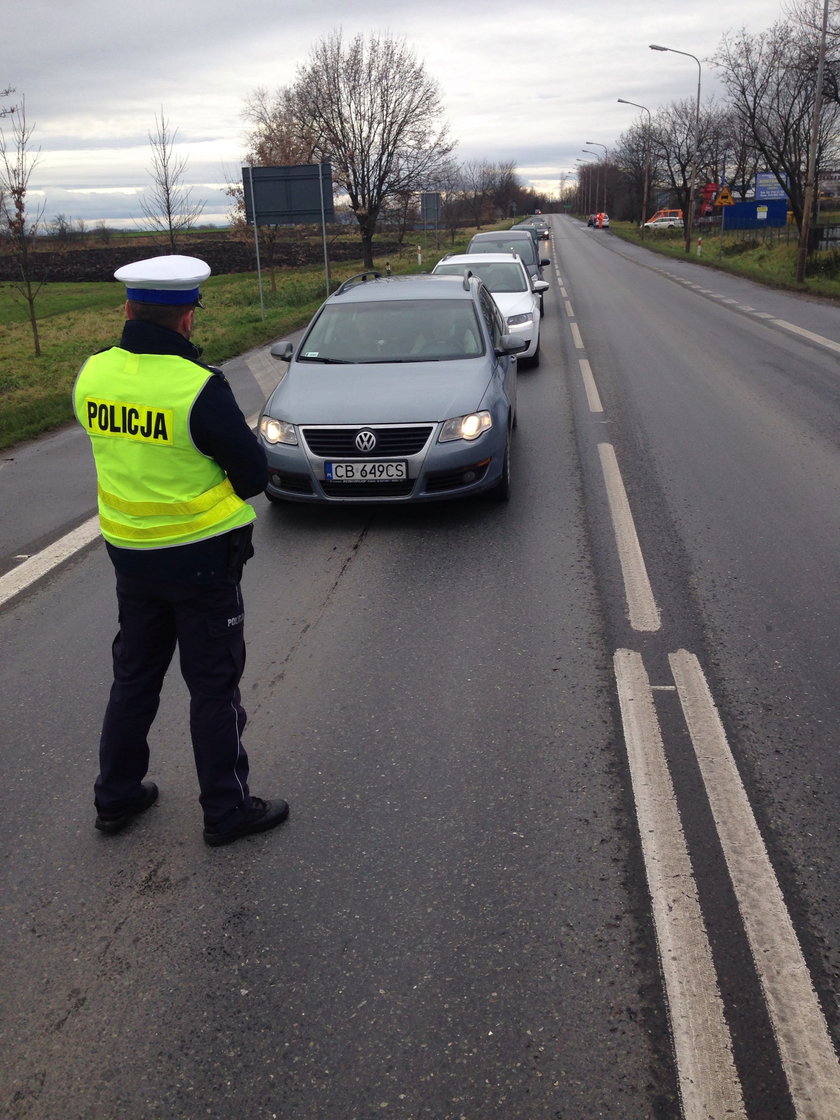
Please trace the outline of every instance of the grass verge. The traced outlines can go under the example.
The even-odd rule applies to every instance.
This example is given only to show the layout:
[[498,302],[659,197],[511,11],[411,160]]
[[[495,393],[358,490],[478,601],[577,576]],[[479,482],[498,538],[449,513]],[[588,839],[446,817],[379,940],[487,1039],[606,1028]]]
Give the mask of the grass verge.
[[819,252],[809,257],[807,279],[801,284],[795,281],[798,247],[795,241],[770,241],[729,236],[721,237],[719,232],[702,234],[702,245],[698,253],[697,236],[692,238],[691,254],[686,258],[682,231],[648,231],[643,240],[637,226],[632,223],[611,222],[611,231],[623,239],[643,246],[648,250],[679,259],[690,259],[694,263],[738,275],[775,288],[807,293],[834,300],[840,300],[840,254],[835,250]]

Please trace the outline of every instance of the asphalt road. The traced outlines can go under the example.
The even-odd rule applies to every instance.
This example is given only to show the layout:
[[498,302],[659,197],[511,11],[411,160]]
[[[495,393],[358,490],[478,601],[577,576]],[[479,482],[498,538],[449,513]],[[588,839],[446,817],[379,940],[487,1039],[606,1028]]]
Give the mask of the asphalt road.
[[[695,1008],[722,1006],[720,1096],[750,1120],[837,1119],[835,1068],[811,1038],[837,1039],[840,951],[838,697],[838,310],[645,253],[555,215],[540,369],[521,372],[512,500],[393,510],[278,508],[258,499],[257,550],[244,576],[249,647],[244,687],[254,792],[288,798],[293,816],[278,832],[214,851],[203,845],[181,680],[172,669],[151,743],[161,802],[121,836],[106,838],[93,830],[92,783],[116,617],[110,568],[102,546],[94,543],[1,608],[4,770],[0,1114],[13,1120],[225,1117],[429,1120],[645,1120],[710,1115]],[[92,516],[94,487],[83,438],[71,430],[21,449],[0,467],[1,573]],[[770,881],[749,829],[727,836],[743,806],[721,810],[713,774],[695,668],[714,701],[766,853]],[[648,720],[639,742],[661,738],[674,793],[646,800],[633,729],[638,708]],[[275,371],[262,353],[226,367],[246,415],[256,412]],[[660,894],[661,874],[684,842],[688,859],[677,893],[697,903],[675,935],[666,922],[682,905]],[[649,801],[676,808],[678,837],[662,842]],[[753,895],[744,890],[737,857],[746,851]],[[702,963],[695,971],[683,967],[689,941]],[[768,906],[778,881],[784,921]],[[623,491],[632,526],[619,519]]]

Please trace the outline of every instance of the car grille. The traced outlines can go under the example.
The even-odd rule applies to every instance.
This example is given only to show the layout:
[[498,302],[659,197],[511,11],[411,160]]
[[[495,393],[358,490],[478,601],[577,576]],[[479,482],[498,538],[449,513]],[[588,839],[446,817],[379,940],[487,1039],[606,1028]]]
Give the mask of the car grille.
[[[302,427],[301,432],[308,448],[315,455],[326,458],[345,457],[358,458],[361,454],[354,441],[361,430],[370,430],[376,435],[376,446],[370,453],[373,457],[414,455],[422,451],[429,439],[434,427],[432,424],[390,426],[363,425],[348,427]],[[342,493],[347,489],[342,484]]]
[[396,481],[370,482],[351,483],[322,481],[320,484],[325,494],[331,497],[344,498],[381,498],[385,497],[398,498],[410,495],[415,483],[414,478]]

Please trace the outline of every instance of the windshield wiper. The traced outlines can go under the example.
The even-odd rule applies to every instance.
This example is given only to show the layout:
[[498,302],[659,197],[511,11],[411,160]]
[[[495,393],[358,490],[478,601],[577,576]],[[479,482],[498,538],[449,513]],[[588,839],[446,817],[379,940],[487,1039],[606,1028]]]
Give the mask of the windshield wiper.
[[328,357],[316,357],[303,355],[299,360],[301,361],[324,364],[355,364],[348,360]]

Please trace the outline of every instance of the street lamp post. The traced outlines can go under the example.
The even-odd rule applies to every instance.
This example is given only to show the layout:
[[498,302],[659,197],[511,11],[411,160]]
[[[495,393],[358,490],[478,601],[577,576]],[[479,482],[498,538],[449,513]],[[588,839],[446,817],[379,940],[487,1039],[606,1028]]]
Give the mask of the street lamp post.
[[607,193],[607,168],[606,164],[607,146],[598,142],[586,141],[586,143],[595,145],[604,149],[604,168],[603,191],[603,202],[602,211],[606,213],[607,207],[606,203]]
[[[584,200],[587,215],[591,214],[593,208],[590,203],[591,182],[592,184],[591,176],[586,176],[586,186]],[[581,159],[576,157],[575,162],[589,166],[591,165],[591,161]],[[596,179],[596,195],[597,195],[597,177]],[[597,196],[594,205],[597,207]]]
[[818,59],[818,64],[808,157],[801,231],[797,259],[796,278],[799,283],[804,283],[805,279],[811,214],[813,204],[815,169],[822,101],[825,60],[829,1],[824,0],[821,37]]
[[581,149],[584,153],[594,156],[596,161],[595,165],[596,169],[596,183],[594,203],[595,210],[597,210],[599,206],[599,199],[601,187],[601,167],[600,156],[588,149]]
[[688,198],[688,212],[685,216],[685,252],[690,253],[694,200],[696,171],[699,145],[701,79],[702,71],[700,60],[692,54],[652,43],[649,49],[657,51],[675,53],[691,58],[698,64],[698,76],[694,132]]
[[641,238],[645,237],[645,228],[644,224],[647,219],[650,172],[650,140],[652,129],[652,119],[650,110],[646,106],[621,98],[617,98],[618,103],[628,104],[643,110],[648,115],[648,123],[645,133],[644,156],[643,194],[642,205]]

